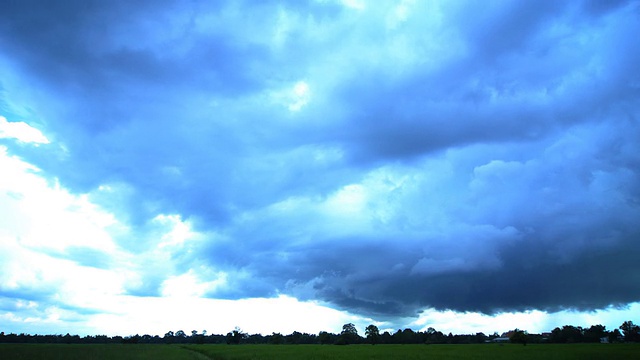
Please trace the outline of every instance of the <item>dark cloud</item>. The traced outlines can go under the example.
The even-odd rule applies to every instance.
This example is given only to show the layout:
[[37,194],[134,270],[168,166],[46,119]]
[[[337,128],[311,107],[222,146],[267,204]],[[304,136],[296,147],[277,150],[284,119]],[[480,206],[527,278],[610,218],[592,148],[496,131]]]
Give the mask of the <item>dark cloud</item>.
[[[319,299],[352,311],[384,317],[413,315],[426,307],[490,313],[512,310],[594,309],[640,300],[636,284],[640,205],[638,95],[640,53],[633,37],[640,27],[636,2],[533,3],[461,6],[444,4],[438,9],[419,4],[402,19],[395,11],[348,10],[336,5],[265,4],[255,7],[234,3],[207,4],[172,2],[63,2],[51,4],[6,1],[0,8],[0,39],[4,71],[15,71],[26,84],[34,84],[32,111],[53,143],[42,148],[12,149],[75,192],[84,192],[143,236],[118,239],[127,250],[142,251],[155,245],[160,235],[149,223],[159,214],[179,214],[190,221],[206,240],[178,249],[170,259],[177,269],[146,275],[126,290],[132,295],[157,296],[168,272],[182,273],[202,266],[202,281],[225,272],[226,284],[208,292],[211,297],[237,298],[291,294],[301,299]],[[109,263],[79,248],[67,254],[104,268]],[[309,100],[296,111],[289,109],[293,100],[309,95]],[[310,94],[296,94],[294,85],[304,80]]]

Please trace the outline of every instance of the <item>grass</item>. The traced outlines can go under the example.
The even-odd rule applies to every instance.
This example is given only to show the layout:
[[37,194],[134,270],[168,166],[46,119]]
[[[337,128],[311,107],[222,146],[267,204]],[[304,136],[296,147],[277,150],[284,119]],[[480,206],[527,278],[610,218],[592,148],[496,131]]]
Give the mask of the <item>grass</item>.
[[539,345],[531,344],[526,346],[510,344],[501,345],[497,344],[479,344],[477,345],[379,345],[375,346],[367,345],[334,346],[306,345],[281,346],[265,345],[228,346],[222,345],[190,345],[189,348],[201,353],[212,359],[219,360],[244,360],[263,359],[268,360],[307,359],[314,360],[343,359],[347,360],[366,359],[378,360],[387,359],[483,359],[518,359],[522,360],[535,359],[554,360],[589,359],[594,360],[627,359],[636,358],[640,352],[640,344],[549,344]]
[[306,359],[313,360],[336,359],[354,360],[363,359],[379,360],[386,359],[515,359],[571,360],[628,359],[638,358],[640,352],[640,344],[546,344],[542,345],[532,344],[526,346],[509,344],[449,345],[360,345],[340,346],[324,345],[242,345],[238,346],[218,345],[124,345],[75,345],[53,344],[0,344],[0,359],[51,360],[63,359],[118,360],[140,360],[149,359],[160,360],[164,359],[171,360],[247,360],[260,359],[269,360]]
[[170,360],[186,360],[207,359],[199,354],[177,346],[169,345],[152,345],[144,344],[134,345],[96,344],[94,345],[84,344],[0,344],[0,359],[23,360],[143,360],[159,360],[163,359]]

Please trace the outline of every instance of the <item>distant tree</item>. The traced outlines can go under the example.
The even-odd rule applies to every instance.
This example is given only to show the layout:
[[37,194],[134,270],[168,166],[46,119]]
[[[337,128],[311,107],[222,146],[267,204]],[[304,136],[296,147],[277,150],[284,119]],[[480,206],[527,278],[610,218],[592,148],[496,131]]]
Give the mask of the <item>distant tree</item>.
[[242,332],[242,330],[238,327],[237,327],[231,332],[227,333],[226,338],[227,345],[228,344],[239,344],[247,335],[246,333]]
[[278,345],[283,344],[284,340],[284,338],[282,334],[273,332],[271,336],[269,338],[269,343],[276,345]]
[[123,338],[123,344],[136,344],[140,342],[141,337],[137,334],[136,335]]
[[488,338],[484,333],[480,332],[478,332],[474,337],[474,342],[477,343],[484,343]]
[[622,334],[619,329],[615,329],[609,333],[609,342],[612,343],[618,342],[623,338]]
[[598,324],[600,325],[593,325],[588,329],[584,330],[583,337],[584,342],[592,343],[596,343],[600,342],[602,338],[609,337],[605,326]]
[[416,343],[416,334],[413,330],[409,328],[405,328],[404,330],[399,330],[393,335],[394,339],[397,343],[403,344],[407,344]]
[[302,339],[302,336],[303,334],[297,331],[294,331],[294,332],[290,334],[285,337],[288,344],[300,344]]
[[424,342],[428,344],[439,344],[446,343],[447,341],[447,337],[440,331],[438,331],[432,327],[429,327],[426,332],[426,338]]
[[568,343],[578,343],[583,342],[584,334],[584,329],[580,326],[574,326],[568,325],[570,326],[563,326],[563,333],[566,333],[565,337],[566,337]]
[[351,335],[358,336],[358,333],[356,328],[354,324],[353,323],[349,323],[343,325],[341,334],[349,334]]
[[343,325],[341,334],[336,344],[341,345],[353,344],[358,342],[359,336],[356,328],[353,323],[349,323]]
[[558,327],[557,327],[553,329],[549,337],[549,341],[553,343],[560,343],[564,342],[561,336],[561,329]]
[[388,331],[384,331],[380,336],[379,341],[380,343],[387,344],[392,343],[392,336]]
[[372,325],[368,325],[365,329],[365,335],[366,337],[372,345],[378,344],[378,340],[380,335],[378,327],[376,325],[370,324]]
[[624,336],[624,340],[628,342],[635,342],[640,341],[640,326],[636,325],[631,321],[625,321],[619,328],[622,332]]
[[528,336],[526,332],[518,329],[515,329],[511,335],[509,340],[513,343],[518,343],[522,344],[526,346],[526,345],[528,341]]
[[317,344],[318,342],[318,337],[316,334],[304,333],[303,333],[300,339],[300,344]]
[[260,334],[252,334],[250,335],[246,335],[243,339],[244,342],[250,344],[263,344],[266,342],[266,338]]
[[203,330],[202,334],[198,334],[197,330],[192,330],[191,333],[190,341],[191,343],[202,344],[204,343],[205,339],[206,330]]
[[173,343],[174,337],[174,333],[173,331],[169,331],[164,335],[164,339],[163,337],[165,343],[170,344],[168,343]]
[[561,328],[555,328],[551,334],[550,341],[556,343],[578,343],[583,341],[583,330],[581,327],[577,327],[570,325],[566,325]]
[[318,335],[318,340],[322,346],[323,345],[330,344],[332,336],[328,332],[324,331],[320,331],[320,332]]

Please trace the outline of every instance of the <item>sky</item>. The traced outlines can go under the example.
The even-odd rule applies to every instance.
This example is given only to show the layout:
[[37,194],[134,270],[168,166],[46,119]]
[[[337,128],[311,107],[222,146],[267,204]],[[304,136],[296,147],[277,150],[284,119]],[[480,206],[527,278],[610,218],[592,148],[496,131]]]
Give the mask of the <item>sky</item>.
[[353,322],[362,334],[369,323],[386,330],[435,328],[446,333],[502,332],[517,328],[540,333],[563,325],[588,326],[601,323],[612,331],[625,320],[640,321],[640,60],[640,1],[368,1],[364,0],[250,1],[163,0],[159,1],[0,1],[0,332],[132,335],[198,330],[224,334],[237,326],[249,333],[341,331],[342,324]]

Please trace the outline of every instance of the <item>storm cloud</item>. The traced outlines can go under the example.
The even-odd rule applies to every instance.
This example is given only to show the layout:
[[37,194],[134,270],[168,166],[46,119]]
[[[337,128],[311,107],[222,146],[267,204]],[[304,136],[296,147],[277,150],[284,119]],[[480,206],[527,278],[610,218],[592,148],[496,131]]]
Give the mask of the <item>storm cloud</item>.
[[[198,240],[177,245],[169,256],[171,267],[138,268],[140,281],[129,284],[126,291],[134,296],[161,296],[166,279],[188,274],[202,282],[217,282],[203,296],[220,299],[290,296],[303,300],[319,300],[356,314],[384,319],[415,315],[427,308],[494,313],[506,311],[579,309],[593,310],[640,301],[640,90],[639,3],[635,1],[496,2],[344,1],[276,2],[120,1],[4,1],[0,7],[0,112],[12,122],[24,121],[41,130],[51,142],[37,147],[9,144],[11,153],[38,167],[52,181],[110,211],[129,230],[113,235],[129,254],[143,253],[149,263],[155,261],[150,252],[158,246],[157,227],[176,216],[189,221]],[[59,256],[104,269],[112,260],[89,249],[74,246]]]

